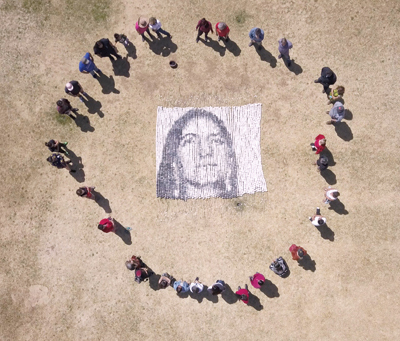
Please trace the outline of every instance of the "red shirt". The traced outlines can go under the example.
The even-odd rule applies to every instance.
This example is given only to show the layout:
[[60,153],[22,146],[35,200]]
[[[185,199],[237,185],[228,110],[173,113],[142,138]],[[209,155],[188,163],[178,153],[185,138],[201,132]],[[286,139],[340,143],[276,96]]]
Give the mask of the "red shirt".
[[210,22],[209,21],[205,21],[203,24],[201,20],[200,20],[197,25],[196,28],[205,33],[207,33],[211,30],[212,32],[212,26]]
[[243,303],[248,304],[249,298],[249,292],[248,290],[243,288],[244,289],[241,289],[237,291],[236,292],[237,295],[242,296],[240,295],[245,295],[246,297],[246,299],[241,301],[243,301]]
[[98,223],[102,225],[106,225],[106,226],[102,231],[106,233],[108,233],[114,231],[114,224],[107,218],[103,219]]
[[227,25],[225,29],[221,31],[218,27],[219,23],[219,21],[216,25],[216,31],[218,34],[218,36],[223,37],[227,36],[230,31],[229,27]]
[[253,276],[253,279],[251,281],[252,286],[255,288],[259,288],[261,287],[258,283],[259,280],[265,281],[265,277],[261,274],[257,273]]
[[307,253],[307,251],[301,247],[294,244],[293,243],[289,249],[292,255],[292,259],[295,260],[299,260],[300,258],[297,253],[298,250],[302,250],[305,256]]
[[318,154],[322,152],[325,148],[325,145],[320,145],[320,140],[325,139],[325,136],[321,134],[319,135],[315,138],[315,143],[314,143],[317,150],[316,149],[316,154]]

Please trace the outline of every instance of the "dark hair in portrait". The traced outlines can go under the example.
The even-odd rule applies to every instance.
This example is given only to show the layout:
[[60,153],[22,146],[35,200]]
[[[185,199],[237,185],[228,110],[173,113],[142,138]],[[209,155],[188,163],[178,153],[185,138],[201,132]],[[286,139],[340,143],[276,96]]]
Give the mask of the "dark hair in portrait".
[[237,168],[235,152],[233,148],[231,136],[222,120],[210,112],[200,109],[191,109],[178,119],[174,123],[168,134],[163,148],[162,157],[157,176],[157,196],[162,198],[181,199],[209,197],[215,197],[230,198],[237,197]]

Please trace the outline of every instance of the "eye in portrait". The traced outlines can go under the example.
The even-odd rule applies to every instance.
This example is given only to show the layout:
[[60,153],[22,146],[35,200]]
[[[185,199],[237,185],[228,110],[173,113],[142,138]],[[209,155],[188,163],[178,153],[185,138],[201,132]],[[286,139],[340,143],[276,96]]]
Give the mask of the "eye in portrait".
[[163,198],[181,199],[214,197],[231,198],[238,196],[237,185],[237,170],[236,157],[231,137],[223,121],[212,113],[201,109],[192,109],[176,120],[168,133],[163,147],[162,156],[157,175],[157,196]]

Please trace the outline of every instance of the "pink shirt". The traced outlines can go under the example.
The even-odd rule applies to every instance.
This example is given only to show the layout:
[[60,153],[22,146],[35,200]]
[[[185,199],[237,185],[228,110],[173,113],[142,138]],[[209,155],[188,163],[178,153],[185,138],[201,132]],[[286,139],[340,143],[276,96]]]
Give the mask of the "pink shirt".
[[249,291],[246,289],[241,289],[237,291],[236,290],[236,294],[240,296],[243,295],[247,296],[246,297],[246,299],[241,301],[244,302],[242,303],[248,304],[249,300]]
[[148,24],[145,28],[141,28],[138,23],[139,22],[136,22],[135,27],[136,31],[140,34],[143,34],[148,28]]
[[252,286],[255,288],[259,288],[261,287],[258,283],[259,280],[265,281],[265,277],[261,274],[257,273],[253,276],[253,279],[251,281]]

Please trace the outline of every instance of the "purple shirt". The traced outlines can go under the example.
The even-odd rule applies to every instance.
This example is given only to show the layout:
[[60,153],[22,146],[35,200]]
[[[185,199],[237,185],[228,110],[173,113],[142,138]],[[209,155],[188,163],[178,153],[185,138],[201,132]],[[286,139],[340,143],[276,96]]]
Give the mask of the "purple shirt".
[[278,49],[281,55],[286,57],[289,58],[289,48],[290,50],[293,46],[291,42],[287,40],[287,44],[284,46],[282,46],[282,39],[281,39],[277,42],[279,42],[279,46]]

